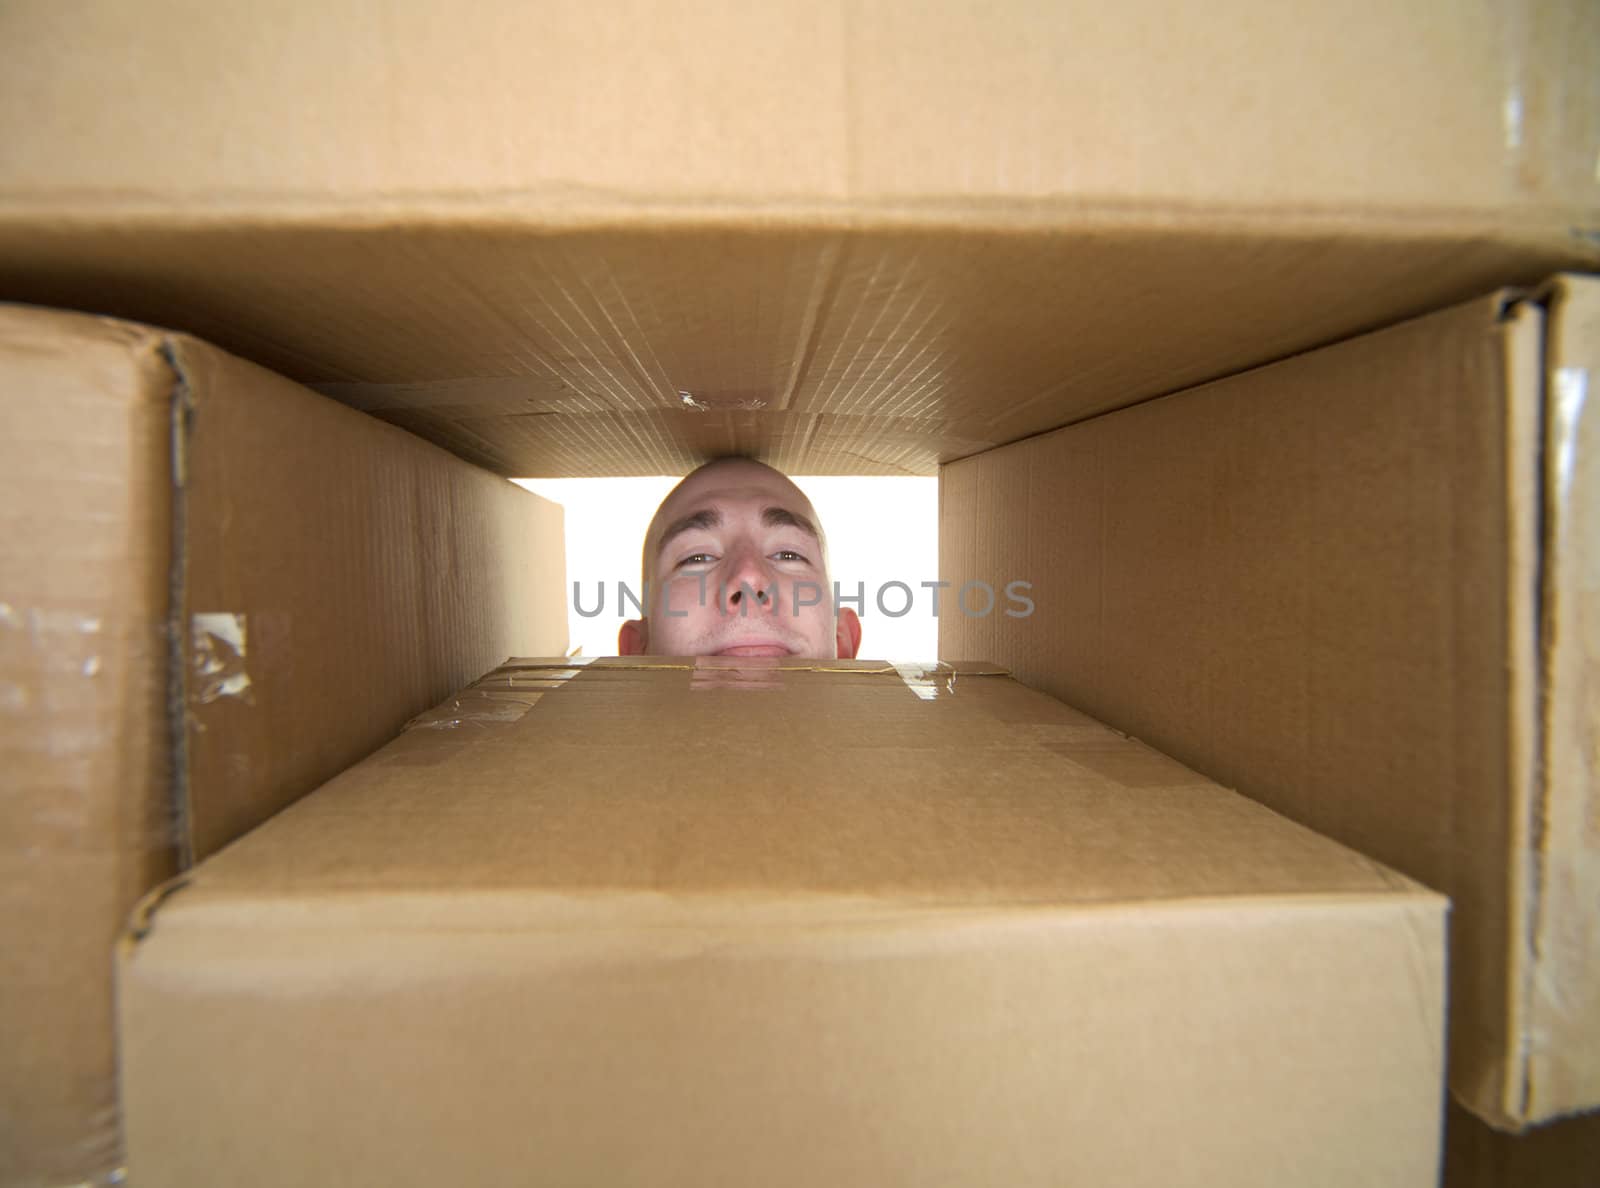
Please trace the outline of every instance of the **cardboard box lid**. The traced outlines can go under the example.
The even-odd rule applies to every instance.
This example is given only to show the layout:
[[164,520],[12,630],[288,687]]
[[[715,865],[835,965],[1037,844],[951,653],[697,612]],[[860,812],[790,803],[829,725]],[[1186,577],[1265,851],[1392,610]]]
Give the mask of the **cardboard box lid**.
[[1039,613],[1028,619],[945,617],[940,645],[949,655],[997,655],[1029,683],[1077,703],[1252,796],[1452,895],[1452,1088],[1464,1103],[1507,1129],[1600,1105],[1600,935],[1594,734],[1600,715],[1590,671],[1600,650],[1594,575],[1600,516],[1586,388],[1598,362],[1600,281],[1566,276],[1532,293],[1504,293],[960,463],[942,474],[941,564],[948,581],[1029,579]]
[[824,10],[813,5],[489,3],[468,19],[420,4],[383,12],[319,3],[142,6],[139,16],[35,1],[7,4],[0,35],[25,49],[0,81],[0,294],[178,326],[418,432],[502,474],[679,473],[716,452],[754,452],[791,473],[932,473],[936,464],[1552,271],[1600,264],[1594,161],[1600,142],[1600,16],[1584,1],[1501,0],[1444,16],[1427,0],[1295,13],[1270,0],[1116,6],[1032,2],[993,9],[866,0]]
[[526,1174],[557,1182],[880,1183],[900,1179],[971,1183],[1115,1182],[1133,1184],[1430,1183],[1438,1171],[1442,899],[983,666],[677,662],[510,668],[206,863],[155,904],[121,953],[122,1050],[132,1172],[167,1184],[321,1182],[405,1184]]

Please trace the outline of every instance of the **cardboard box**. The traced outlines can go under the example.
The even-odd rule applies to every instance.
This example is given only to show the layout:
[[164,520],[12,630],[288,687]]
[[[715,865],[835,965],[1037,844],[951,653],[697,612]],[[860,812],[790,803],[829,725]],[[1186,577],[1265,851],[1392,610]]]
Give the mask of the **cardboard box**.
[[1031,580],[1034,616],[942,617],[942,654],[997,657],[1028,683],[1063,698],[1223,782],[1452,896],[1451,1085],[1462,1102],[1505,1128],[1600,1105],[1600,840],[1595,830],[1600,638],[1600,429],[1584,411],[1590,378],[1600,374],[1600,280],[1564,279],[1538,295],[1503,294],[948,466],[941,474],[941,569],[950,582]]
[[78,315],[6,306],[0,309],[0,908],[0,1184],[34,1186],[97,1181],[120,1163],[112,1029],[111,950],[135,902],[195,856],[206,855],[392,738],[407,719],[477,672],[530,644],[563,651],[566,629],[561,510],[408,435],[182,335]]
[[789,473],[934,473],[937,464],[1560,270],[1600,267],[1600,8],[1590,0],[1493,0],[1443,9],[1433,0],[1366,0],[1326,7],[1256,0],[1107,4],[1097,0],[857,0],[833,6],[802,0],[487,0],[465,14],[450,5],[148,0],[134,7],[9,0],[0,14],[0,42],[13,47],[0,90],[0,295],[176,325],[513,476],[683,473],[705,455],[756,448]]
[[571,1183],[1322,1185],[1435,1183],[1441,1105],[1444,900],[985,666],[651,659],[647,661],[517,662],[148,901],[120,955],[119,1003],[132,1176],[159,1185]]
[[[0,38],[12,49],[0,88],[0,295],[179,325],[506,474],[555,475],[681,472],[715,452],[754,452],[794,473],[925,473],[958,458],[1557,270],[1600,265],[1594,162],[1600,139],[1600,9],[1585,0],[1499,0],[1446,13],[1427,0],[1310,10],[1269,0],[988,6],[860,0],[844,6],[492,0],[467,17],[446,6],[149,2],[133,8],[16,0],[0,7]],[[206,639],[225,685],[229,626]]]

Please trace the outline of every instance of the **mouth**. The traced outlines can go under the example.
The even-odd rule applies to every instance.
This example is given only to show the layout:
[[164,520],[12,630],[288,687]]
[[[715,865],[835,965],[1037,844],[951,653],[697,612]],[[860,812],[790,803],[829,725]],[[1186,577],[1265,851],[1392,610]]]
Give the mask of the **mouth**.
[[780,657],[792,654],[791,649],[784,645],[768,642],[748,642],[728,646],[717,650],[713,655],[739,657]]

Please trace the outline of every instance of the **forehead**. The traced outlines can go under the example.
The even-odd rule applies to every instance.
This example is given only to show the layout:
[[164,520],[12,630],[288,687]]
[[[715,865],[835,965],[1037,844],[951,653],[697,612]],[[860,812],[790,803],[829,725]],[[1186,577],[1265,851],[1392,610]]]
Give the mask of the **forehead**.
[[703,509],[726,510],[730,512],[757,511],[769,506],[778,506],[801,513],[814,522],[815,514],[804,494],[787,478],[763,467],[730,465],[713,468],[691,476],[675,490],[659,508],[652,522],[650,536],[652,543],[658,541],[665,526],[684,516]]

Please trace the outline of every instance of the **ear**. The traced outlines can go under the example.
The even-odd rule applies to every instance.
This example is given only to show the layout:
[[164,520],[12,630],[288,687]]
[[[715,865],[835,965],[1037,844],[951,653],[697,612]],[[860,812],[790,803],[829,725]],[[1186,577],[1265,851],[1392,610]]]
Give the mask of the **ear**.
[[618,654],[622,656],[646,655],[648,643],[648,619],[637,619],[625,621],[619,629],[618,644]]
[[861,625],[857,613],[851,608],[840,608],[837,617],[837,658],[855,659],[859,650],[861,635]]

